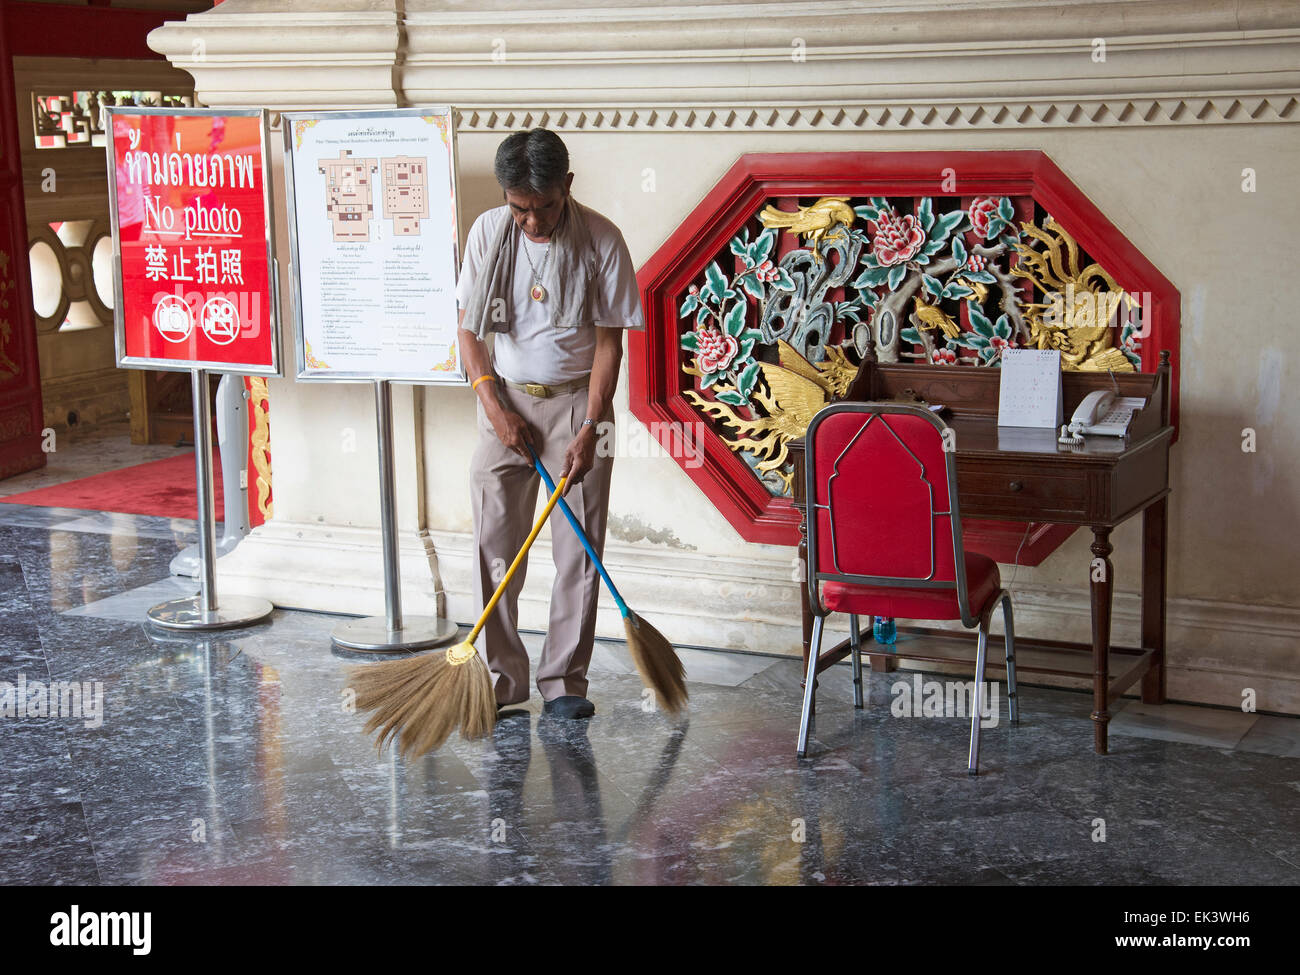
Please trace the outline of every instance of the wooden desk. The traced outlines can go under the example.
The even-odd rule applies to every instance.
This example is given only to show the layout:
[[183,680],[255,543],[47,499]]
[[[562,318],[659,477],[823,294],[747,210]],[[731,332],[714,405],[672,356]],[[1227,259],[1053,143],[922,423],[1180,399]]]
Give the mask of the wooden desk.
[[[1092,678],[1095,751],[1106,754],[1111,703],[1140,679],[1143,703],[1164,703],[1167,540],[1168,455],[1174,432],[1169,424],[1167,355],[1163,354],[1157,373],[1116,376],[1123,396],[1146,396],[1149,405],[1134,416],[1128,439],[1090,437],[1079,447],[1058,445],[1055,431],[997,428],[997,370],[958,367],[884,366],[865,361],[846,400],[887,400],[907,389],[952,409],[948,422],[954,431],[959,502],[962,518],[1047,522],[1088,527],[1093,532],[1092,559],[1083,569],[1089,579],[1092,616],[1091,644],[1016,638],[1017,650],[1031,650],[1031,660],[1018,659],[1017,670]],[[1110,636],[1114,576],[1110,535],[1115,527],[1141,512],[1143,522],[1141,585],[1141,647],[1111,647]],[[1063,373],[1066,418],[1090,390],[1110,387],[1109,375]],[[802,441],[790,443],[795,463],[794,502],[802,514],[800,556],[806,565],[806,514]],[[897,657],[943,662],[966,662],[973,657],[925,652],[888,653],[864,649],[876,669],[891,669]],[[812,619],[806,585],[802,595],[803,653],[807,665]],[[818,673],[850,652],[846,640],[820,655]],[[952,630],[910,630],[934,637],[954,637]]]

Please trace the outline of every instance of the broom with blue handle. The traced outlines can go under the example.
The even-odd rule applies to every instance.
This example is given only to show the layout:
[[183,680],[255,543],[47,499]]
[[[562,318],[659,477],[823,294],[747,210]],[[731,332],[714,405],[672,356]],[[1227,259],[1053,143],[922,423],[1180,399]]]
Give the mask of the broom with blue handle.
[[[684,668],[671,643],[656,629],[632,611],[622,598],[580,523],[565,500],[560,496],[558,505],[604,581],[622,616],[629,650],[645,684],[656,694],[656,704],[673,713],[680,712],[687,699]],[[533,447],[529,445],[535,468],[548,490],[554,495],[555,484]]]

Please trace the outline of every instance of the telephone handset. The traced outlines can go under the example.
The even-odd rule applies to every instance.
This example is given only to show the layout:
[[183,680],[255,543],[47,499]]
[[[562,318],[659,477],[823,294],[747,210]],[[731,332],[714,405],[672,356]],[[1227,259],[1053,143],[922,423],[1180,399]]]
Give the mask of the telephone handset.
[[1066,444],[1081,444],[1083,435],[1098,435],[1122,437],[1127,435],[1128,427],[1135,412],[1147,404],[1143,397],[1119,397],[1115,392],[1108,390],[1098,390],[1088,394],[1073,415],[1069,424],[1062,427],[1059,442]]

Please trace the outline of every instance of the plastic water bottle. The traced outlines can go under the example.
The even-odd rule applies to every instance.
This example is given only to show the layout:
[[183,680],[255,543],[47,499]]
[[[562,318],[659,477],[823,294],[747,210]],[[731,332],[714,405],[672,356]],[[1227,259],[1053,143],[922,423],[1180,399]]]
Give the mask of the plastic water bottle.
[[873,622],[873,637],[877,643],[885,645],[892,645],[896,643],[897,637],[895,618],[880,617],[876,616]]

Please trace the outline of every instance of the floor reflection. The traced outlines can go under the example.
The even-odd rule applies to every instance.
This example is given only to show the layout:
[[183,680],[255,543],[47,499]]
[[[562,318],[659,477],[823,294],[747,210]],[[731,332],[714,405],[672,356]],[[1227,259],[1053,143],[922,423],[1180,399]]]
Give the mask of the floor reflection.
[[[145,609],[174,592],[166,565],[189,538],[149,519],[111,518],[0,505],[0,681],[99,681],[104,693],[103,723],[93,728],[72,717],[0,717],[0,883],[509,884],[1210,883],[1297,883],[1300,843],[1293,826],[1296,722],[1278,718],[1234,749],[1155,737],[1114,736],[1112,756],[1100,759],[1089,750],[1086,697],[1065,691],[1026,688],[1023,726],[986,731],[981,777],[965,776],[965,721],[890,717],[891,675],[870,675],[867,708],[853,709],[847,667],[824,674],[810,758],[794,757],[800,674],[798,661],[686,651],[692,705],[682,720],[644,710],[641,683],[619,643],[601,643],[590,677],[597,715],[587,723],[545,717],[537,697],[503,715],[490,739],[449,744],[416,762],[377,752],[343,695],[350,659],[332,653],[328,636],[338,617],[277,610],[267,623],[217,634],[166,632],[142,625]],[[1179,736],[1195,735],[1196,708],[1179,713]],[[1090,824],[1100,816],[1108,822],[1108,841],[1095,844]],[[541,637],[528,633],[525,642],[535,657]]]

